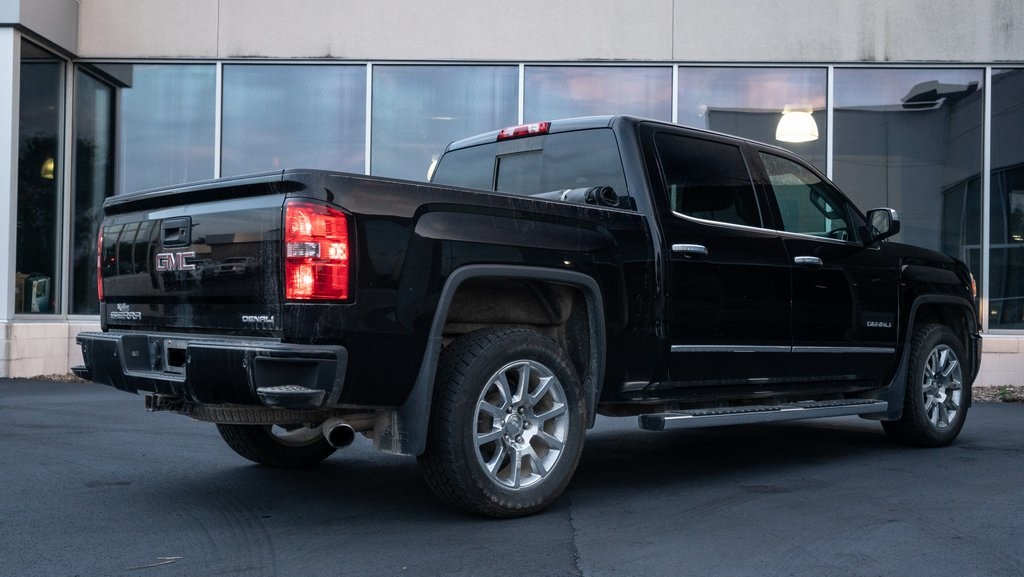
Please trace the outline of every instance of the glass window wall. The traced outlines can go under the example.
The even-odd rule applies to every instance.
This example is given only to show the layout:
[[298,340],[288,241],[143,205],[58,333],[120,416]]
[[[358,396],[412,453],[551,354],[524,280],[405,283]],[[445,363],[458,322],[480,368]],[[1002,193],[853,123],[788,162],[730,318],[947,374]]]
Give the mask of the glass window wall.
[[980,281],[981,200],[979,179],[982,165],[983,71],[975,69],[858,69],[836,69],[834,76],[834,180],[864,209],[887,206],[898,210],[902,221],[901,241],[933,249],[967,261]]
[[670,121],[672,113],[672,68],[668,67],[540,66],[526,66],[525,71],[524,118],[525,122],[532,122],[579,116],[625,114]]
[[119,192],[127,192],[205,179],[214,178],[215,115],[216,99],[216,70],[214,65],[200,64],[142,64],[132,66],[130,73],[125,75],[127,86],[122,89],[119,141]]
[[1024,69],[997,69],[992,72],[991,116],[991,230],[989,301],[989,329],[1024,329],[1024,141],[1020,138],[1024,131]]
[[678,122],[683,125],[736,135],[784,147],[800,155],[816,165],[822,171],[826,170],[827,100],[827,70],[823,68],[680,67],[678,75]]
[[402,66],[378,65],[373,68],[373,96],[371,173],[377,175],[425,181],[429,168],[449,142],[516,123],[518,116],[518,66]]
[[65,65],[64,61],[23,40],[21,50],[20,75],[18,164],[16,242],[15,313],[59,313],[62,230],[62,166],[63,102]]
[[[452,140],[516,123],[520,112],[526,122],[574,116],[623,113],[666,120],[672,119],[672,66],[524,66],[523,109],[519,111],[519,66],[469,64],[373,65],[372,114],[367,135],[366,66],[329,64],[224,64],[221,141],[216,143],[216,68],[214,64],[125,64],[130,71],[120,93],[86,73],[76,74],[74,169],[70,313],[95,313],[92,263],[82,246],[93,236],[99,205],[112,188],[111,125],[118,102],[117,191],[122,192],[214,177],[214,147],[221,145],[221,172],[224,176],[302,166],[364,173],[368,142],[372,149],[370,173],[422,181],[434,157]],[[1024,128],[1024,68],[993,69],[990,210],[990,254],[982,254],[984,70],[944,67],[895,68],[836,67],[833,78],[833,179],[864,209],[887,205],[900,211],[903,231],[898,240],[935,249],[967,261],[989,293],[989,328],[1024,331],[1024,228],[1024,146],[1018,136]],[[828,74],[827,67],[678,67],[678,123],[782,145],[826,169]],[[28,276],[49,278],[50,297],[37,300],[36,310],[57,311],[60,245],[60,150],[63,62],[26,43],[23,62],[18,231],[19,291]],[[52,180],[29,165],[44,163],[53,158]],[[794,132],[782,122],[792,114],[803,122]],[[980,278],[982,258],[990,258],[990,279]],[[19,313],[33,305],[19,295]]]
[[365,126],[366,66],[306,65],[239,65],[224,65],[222,121],[223,133],[221,174],[227,176],[294,168],[314,168],[363,173],[365,169]]
[[103,199],[114,194],[114,137],[113,128],[115,88],[80,68],[76,72],[75,104],[73,109],[74,139],[74,178],[71,256],[71,314],[99,314],[99,309],[96,282],[96,240],[101,219]]

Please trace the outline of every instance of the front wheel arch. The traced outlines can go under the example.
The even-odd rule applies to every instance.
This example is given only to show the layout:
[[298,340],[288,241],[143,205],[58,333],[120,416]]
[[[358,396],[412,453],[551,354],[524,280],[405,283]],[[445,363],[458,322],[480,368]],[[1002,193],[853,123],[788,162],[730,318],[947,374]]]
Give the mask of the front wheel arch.
[[899,362],[889,384],[880,392],[879,399],[888,402],[888,410],[885,414],[865,417],[885,421],[900,419],[904,411],[904,405],[913,338],[919,328],[926,324],[942,324],[954,331],[960,339],[965,351],[964,366],[966,371],[965,380],[970,385],[977,376],[980,364],[980,339],[976,311],[971,302],[963,298],[950,296],[929,295],[918,297],[912,304],[906,329],[902,335]]
[[881,422],[885,430],[893,439],[905,444],[927,447],[945,446],[953,442],[959,434],[964,424],[971,399],[970,369],[963,364],[967,357],[962,341],[951,328],[941,323],[925,323],[917,326],[910,343],[910,359],[905,387],[905,397],[902,414],[899,419]]

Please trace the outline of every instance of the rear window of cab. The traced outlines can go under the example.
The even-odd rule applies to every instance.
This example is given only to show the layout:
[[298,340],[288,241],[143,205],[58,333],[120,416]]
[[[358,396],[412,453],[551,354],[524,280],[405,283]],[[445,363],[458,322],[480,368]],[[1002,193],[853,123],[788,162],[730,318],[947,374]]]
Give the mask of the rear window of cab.
[[483,144],[450,151],[442,156],[434,172],[432,183],[496,191],[520,195],[529,195],[558,190],[589,187],[610,187],[620,196],[628,196],[624,173],[614,133],[610,128],[593,129],[547,134]]

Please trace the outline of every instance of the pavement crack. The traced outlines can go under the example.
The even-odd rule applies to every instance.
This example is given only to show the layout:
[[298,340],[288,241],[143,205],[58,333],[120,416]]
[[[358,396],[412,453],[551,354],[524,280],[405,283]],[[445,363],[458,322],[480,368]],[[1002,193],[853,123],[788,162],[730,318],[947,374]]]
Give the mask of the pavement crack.
[[584,577],[584,572],[582,566],[582,555],[579,546],[579,537],[580,531],[576,523],[573,504],[571,495],[567,491],[564,496],[568,504],[568,519],[572,535],[572,562],[571,566],[572,570],[571,575],[574,577]]

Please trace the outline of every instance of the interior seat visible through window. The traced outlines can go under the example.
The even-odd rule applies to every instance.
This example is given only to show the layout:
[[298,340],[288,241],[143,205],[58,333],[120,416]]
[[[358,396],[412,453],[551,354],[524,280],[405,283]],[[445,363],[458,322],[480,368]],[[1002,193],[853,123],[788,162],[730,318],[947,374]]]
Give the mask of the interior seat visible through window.
[[754,189],[740,149],[733,145],[695,138],[662,133],[656,139],[670,206],[673,212],[695,218],[726,223],[760,227],[762,223]]

